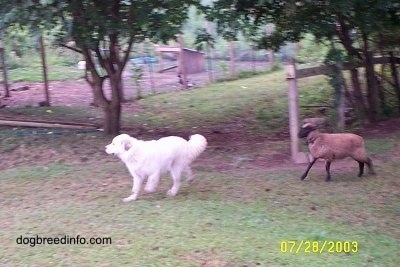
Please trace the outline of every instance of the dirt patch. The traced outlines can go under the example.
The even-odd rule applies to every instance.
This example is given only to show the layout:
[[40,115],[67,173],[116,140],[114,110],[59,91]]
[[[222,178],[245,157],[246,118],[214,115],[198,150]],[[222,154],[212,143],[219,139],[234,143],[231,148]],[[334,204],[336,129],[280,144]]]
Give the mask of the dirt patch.
[[[198,129],[198,132],[207,136],[209,146],[207,150],[213,155],[207,156],[208,163],[218,169],[226,169],[234,167],[252,166],[260,168],[288,166],[291,162],[290,158],[289,137],[288,130],[273,136],[263,135],[262,133],[249,135],[244,128],[245,121],[230,122],[211,128]],[[89,106],[92,102],[93,97],[91,89],[83,78],[77,81],[51,81],[49,87],[51,98],[52,106]],[[11,85],[11,89],[20,88],[28,88],[28,90],[11,91],[11,97],[1,100],[1,104],[11,107],[38,106],[38,103],[44,100],[44,87],[42,83],[33,83],[20,82]],[[384,138],[395,132],[400,132],[400,118],[394,118],[386,121],[377,122],[356,130],[355,132],[367,138]],[[165,129],[146,129],[141,127],[123,128],[126,132],[147,139],[157,138],[168,135],[177,135],[186,138],[194,133]],[[166,91],[175,91],[180,89],[176,74],[172,73],[157,73],[155,86]],[[136,102],[123,103],[123,112],[141,112],[141,107]],[[128,80],[125,84],[127,97],[134,97],[136,93],[133,85]],[[189,76],[204,84],[208,79],[207,73],[203,73]],[[39,118],[24,115],[12,114],[12,118],[46,120],[46,118]],[[101,118],[95,118],[91,122],[101,125]],[[106,95],[110,93],[107,83],[106,85]],[[282,145],[276,147],[277,143]]]
[[357,133],[369,138],[383,138],[387,137],[387,136],[400,131],[400,117],[398,118],[393,118],[383,121],[367,124],[364,128],[357,131]]
[[[76,105],[81,106],[86,106],[92,104],[92,93],[90,87],[85,80],[79,80],[77,81],[52,81],[49,83],[50,101],[53,106],[72,106]],[[40,102],[45,101],[45,92],[43,83],[37,83],[19,82],[17,83],[11,84],[11,97],[2,99],[1,101],[2,105],[6,105],[8,107],[15,107],[38,106]],[[12,90],[22,87],[28,88],[27,90],[17,91]]]
[[[154,94],[177,91],[183,90],[176,69],[160,73],[155,71],[150,73],[147,66],[143,66],[143,78],[137,83],[133,78],[132,68],[127,66],[123,74],[124,95],[125,99],[137,98],[139,88],[143,96]],[[49,81],[50,100],[52,106],[90,105],[93,101],[93,97],[92,90],[84,78],[79,80],[59,81]],[[0,100],[0,106],[14,107],[37,106],[41,102],[45,100],[44,84],[35,82],[18,82],[10,84],[11,97]],[[191,74],[187,77],[189,86],[188,90],[203,86],[210,83],[210,76],[213,81],[223,78],[229,78],[228,74],[216,68],[211,71],[211,75],[207,71]],[[237,72],[244,71],[264,71],[270,68],[268,62],[250,62],[244,61],[235,63]],[[107,80],[104,85],[106,97],[110,95],[110,89]]]

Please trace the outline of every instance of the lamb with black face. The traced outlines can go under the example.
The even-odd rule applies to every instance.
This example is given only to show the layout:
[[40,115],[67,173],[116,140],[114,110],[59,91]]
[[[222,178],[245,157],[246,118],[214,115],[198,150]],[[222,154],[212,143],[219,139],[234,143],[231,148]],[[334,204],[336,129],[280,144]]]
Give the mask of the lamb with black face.
[[348,157],[352,158],[359,163],[359,172],[358,176],[361,177],[364,172],[364,165],[367,164],[370,174],[375,174],[371,159],[367,156],[364,144],[364,140],[361,136],[349,133],[338,133],[336,134],[320,133],[317,126],[311,123],[306,123],[301,128],[298,134],[298,138],[307,138],[308,147],[313,158],[306,170],[300,178],[303,181],[307,176],[309,171],[317,159],[325,159],[325,168],[327,173],[326,177],[326,181],[331,181],[330,167],[333,160],[338,159],[342,159]]

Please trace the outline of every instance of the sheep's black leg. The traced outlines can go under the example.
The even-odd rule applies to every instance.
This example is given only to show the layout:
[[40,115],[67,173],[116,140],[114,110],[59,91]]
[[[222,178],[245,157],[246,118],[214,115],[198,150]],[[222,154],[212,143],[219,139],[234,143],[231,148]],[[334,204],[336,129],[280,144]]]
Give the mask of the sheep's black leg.
[[330,169],[331,161],[326,161],[325,164],[326,171],[327,173],[326,180],[327,182],[331,180]]
[[312,162],[310,162],[306,170],[303,175],[302,175],[300,179],[303,180],[307,177],[309,171],[313,165],[316,161],[318,159],[314,158]]
[[358,177],[361,177],[363,175],[364,169],[364,163],[360,161],[358,161],[359,165],[359,172]]
[[373,175],[376,174],[373,167],[372,161],[369,157],[367,162],[366,162],[368,166],[369,170],[369,173]]

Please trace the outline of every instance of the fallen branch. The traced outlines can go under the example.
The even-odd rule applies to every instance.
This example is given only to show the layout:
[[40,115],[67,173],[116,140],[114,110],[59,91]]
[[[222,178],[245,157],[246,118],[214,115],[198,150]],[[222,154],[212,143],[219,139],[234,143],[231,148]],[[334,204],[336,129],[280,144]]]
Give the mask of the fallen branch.
[[74,129],[95,129],[98,128],[94,125],[85,124],[65,123],[51,123],[47,122],[27,121],[7,120],[1,120],[0,118],[0,126],[4,126],[23,127],[36,127],[41,128],[39,127],[48,128],[53,128]]

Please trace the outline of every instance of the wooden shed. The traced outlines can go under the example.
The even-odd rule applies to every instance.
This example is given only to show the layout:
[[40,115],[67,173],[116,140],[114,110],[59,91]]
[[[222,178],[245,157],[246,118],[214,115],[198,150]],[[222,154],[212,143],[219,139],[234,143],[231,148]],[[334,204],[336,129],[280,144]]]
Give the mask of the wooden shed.
[[[182,50],[178,47],[165,47],[157,46],[156,51],[160,53],[176,53],[177,55],[177,65],[176,65],[178,73],[182,73],[182,67],[186,68],[184,69],[186,74],[192,74],[202,72],[206,71],[205,70],[205,64],[204,53],[191,49],[187,48],[183,48]],[[185,62],[184,66],[180,66],[180,62]],[[184,60],[181,60],[180,57],[184,57]],[[172,68],[167,68],[170,69]]]
[[195,73],[204,72],[205,70],[205,64],[204,53],[194,50],[186,48],[184,48],[183,51],[182,55],[184,56],[185,68],[187,74],[191,74]]

